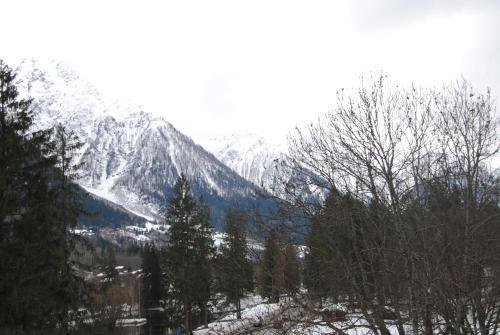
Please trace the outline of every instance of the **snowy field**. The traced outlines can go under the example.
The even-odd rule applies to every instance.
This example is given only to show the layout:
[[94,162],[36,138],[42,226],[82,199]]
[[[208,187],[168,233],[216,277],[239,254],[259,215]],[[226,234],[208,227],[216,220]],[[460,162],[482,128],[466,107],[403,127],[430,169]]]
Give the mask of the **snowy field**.
[[[242,310],[242,319],[236,320],[236,314],[232,313],[216,321],[209,324],[207,328],[201,327],[194,331],[194,335],[215,335],[238,334],[257,334],[261,335],[272,334],[291,334],[296,335],[303,334],[310,335],[333,334],[340,330],[345,334],[354,335],[366,335],[373,334],[367,323],[360,314],[348,314],[345,320],[328,322],[322,320],[322,317],[316,313],[306,313],[302,307],[292,303],[274,303],[270,304],[262,301],[253,305],[247,300],[248,307]],[[397,326],[388,324],[388,329],[391,334],[398,334]],[[257,299],[252,302],[258,302],[261,298],[246,298],[249,299]],[[408,326],[407,333],[412,333]]]

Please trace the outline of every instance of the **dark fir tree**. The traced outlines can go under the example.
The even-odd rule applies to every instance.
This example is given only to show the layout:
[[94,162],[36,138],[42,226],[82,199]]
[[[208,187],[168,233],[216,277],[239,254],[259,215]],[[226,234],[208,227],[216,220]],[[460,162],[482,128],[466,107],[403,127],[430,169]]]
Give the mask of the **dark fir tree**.
[[83,215],[87,215],[84,209],[83,202],[83,194],[74,180],[78,178],[78,174],[81,164],[75,164],[74,153],[81,148],[83,144],[74,132],[67,130],[63,125],[59,124],[55,127],[53,135],[54,141],[54,152],[56,163],[52,185],[57,195],[58,225],[59,234],[63,240],[60,245],[65,259],[71,259],[63,270],[63,276],[66,280],[65,287],[66,291],[65,295],[74,297],[72,305],[75,305],[85,297],[85,286],[82,277],[72,275],[72,269],[81,267],[83,265],[74,257],[70,257],[75,249],[77,244],[88,250],[92,248],[89,243],[82,235],[75,234],[74,231],[78,223],[78,219]]
[[164,291],[161,267],[160,266],[160,251],[156,248],[154,244],[146,243],[143,249],[142,258],[142,272],[141,281],[140,302],[142,310],[142,315],[148,319],[148,331],[152,334],[164,334],[165,318],[161,308],[161,301],[164,296]]
[[296,247],[290,242],[288,242],[285,247],[284,252],[284,258],[285,262],[284,271],[284,282],[285,290],[288,294],[293,296],[297,294],[300,288],[301,282],[301,266]]
[[268,298],[271,302],[278,302],[280,294],[282,291],[284,283],[283,284],[284,278],[283,274],[284,266],[284,262],[281,251],[278,233],[274,230],[272,230],[267,237],[265,241],[264,251],[259,271],[258,286],[261,296]]
[[[75,274],[70,259],[73,247],[69,241],[70,233],[79,214],[78,199],[68,201],[74,195],[73,190],[62,185],[70,183],[71,175],[59,165],[57,147],[59,143],[52,140],[53,130],[30,131],[32,124],[32,113],[29,100],[21,100],[14,85],[15,74],[0,60],[0,274],[0,328],[13,332],[67,332],[69,310],[76,307],[83,291],[83,283]],[[71,154],[68,149],[66,158]],[[65,206],[71,203],[76,206]]]
[[57,169],[55,179],[57,181],[60,209],[61,221],[67,226],[72,228],[76,227],[79,214],[83,212],[82,193],[78,191],[77,185],[73,181],[80,175],[78,174],[81,164],[74,164],[74,153],[81,148],[83,144],[78,138],[74,131],[66,129],[62,124],[58,124],[55,128],[54,137],[54,149]]
[[253,289],[253,270],[252,265],[248,257],[248,249],[246,237],[246,214],[241,208],[235,207],[230,207],[226,215],[225,226],[225,234],[223,246],[221,248],[221,255],[219,261],[220,267],[219,271],[220,283],[220,288],[222,292],[226,297],[228,301],[236,306],[237,314],[237,318],[241,319],[241,309],[240,300],[244,295],[245,292]]
[[208,266],[209,251],[213,242],[211,238],[208,209],[204,205],[200,206],[192,195],[186,178],[182,173],[174,185],[174,193],[168,204],[166,222],[170,226],[169,233],[169,241],[167,247],[167,266],[175,299],[182,303],[185,332],[191,335],[193,327],[193,305],[205,304],[208,299],[206,295],[209,291]]
[[154,244],[146,243],[143,250],[142,257],[142,272],[143,274],[141,278],[141,306],[143,309],[154,308],[160,306],[160,301],[162,297],[163,288],[162,285],[162,275],[160,265],[159,252]]
[[330,266],[331,254],[329,246],[328,247],[330,236],[318,215],[311,220],[310,230],[306,239],[307,251],[305,255],[304,280],[304,283],[310,295],[318,299],[321,307],[322,305],[323,298],[327,297],[330,289]]
[[195,301],[202,313],[202,317],[205,327],[208,327],[208,303],[211,295],[212,287],[212,262],[214,253],[213,228],[210,223],[210,210],[203,198],[199,198],[196,209],[194,216],[194,222],[196,229],[195,241],[196,251],[195,267],[196,275],[196,280],[194,284],[195,290]]
[[[332,298],[336,301],[340,295],[348,295],[349,291],[346,286],[350,282],[346,275],[349,270],[345,262],[350,262],[353,250],[354,242],[360,243],[364,240],[360,226],[370,220],[365,216],[365,206],[348,195],[341,195],[332,192],[325,201],[322,207],[312,218],[309,232],[306,238],[307,251],[305,255],[304,283],[310,294],[319,300],[320,306],[325,298]],[[364,255],[360,253],[359,260],[363,259]],[[353,239],[353,235],[358,235]]]
[[336,222],[340,220],[341,212],[341,197],[336,194],[331,194],[326,200],[321,209],[312,218],[310,224],[310,229],[306,238],[307,251],[305,255],[304,282],[309,294],[318,300],[321,308],[324,299],[331,296],[334,278],[339,271],[336,271],[333,260],[335,255],[331,240],[335,236],[340,236],[334,233],[334,229],[337,225]]

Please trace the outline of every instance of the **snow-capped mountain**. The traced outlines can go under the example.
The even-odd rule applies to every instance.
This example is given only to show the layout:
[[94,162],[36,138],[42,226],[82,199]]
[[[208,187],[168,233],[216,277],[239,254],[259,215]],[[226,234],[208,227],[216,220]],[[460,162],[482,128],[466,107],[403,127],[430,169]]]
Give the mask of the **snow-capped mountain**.
[[294,199],[301,198],[303,202],[316,203],[325,197],[326,193],[324,189],[325,183],[323,179],[306,169],[294,165],[287,155],[285,146],[276,145],[257,135],[248,133],[246,134],[236,134],[228,136],[223,136],[211,139],[204,146],[216,156],[216,157],[243,177],[266,191],[270,194],[284,200],[296,201]]
[[154,118],[150,113],[138,112],[123,118],[106,117],[96,122],[91,135],[86,142],[82,156],[83,168],[80,183],[89,191],[112,201],[122,204],[130,210],[153,217],[161,213],[177,177],[182,173],[186,174],[191,183],[194,194],[205,196],[207,201],[221,199],[253,197],[255,189],[246,181],[189,138],[178,131],[168,122],[160,118]]
[[36,113],[35,122],[37,128],[45,128],[59,122],[77,133],[84,145],[76,158],[83,165],[78,183],[91,193],[122,206],[134,213],[150,219],[160,218],[170,195],[176,178],[182,173],[186,175],[196,196],[203,196],[212,209],[212,216],[216,224],[221,220],[224,208],[233,201],[244,202],[254,202],[258,189],[185,135],[181,133],[165,120],[144,112],[142,107],[134,104],[111,102],[105,99],[94,86],[62,63],[54,62],[41,63],[34,60],[25,60],[17,69],[18,86],[22,95],[33,98]]
[[60,121],[70,128],[76,131],[80,138],[85,138],[89,135],[95,116],[106,112],[106,104],[96,88],[73,71],[65,63],[51,62],[41,62],[31,59],[22,61],[16,69],[17,75],[17,86],[22,96],[33,98],[33,107],[38,112],[35,119],[35,127],[41,129],[52,126],[55,122]]
[[285,158],[284,149],[277,145],[272,144],[264,138],[254,134],[248,133],[244,134],[237,134],[213,138],[205,143],[205,147],[215,155],[218,159],[238,173],[239,175],[272,193],[275,193],[276,187],[280,182],[280,168]]

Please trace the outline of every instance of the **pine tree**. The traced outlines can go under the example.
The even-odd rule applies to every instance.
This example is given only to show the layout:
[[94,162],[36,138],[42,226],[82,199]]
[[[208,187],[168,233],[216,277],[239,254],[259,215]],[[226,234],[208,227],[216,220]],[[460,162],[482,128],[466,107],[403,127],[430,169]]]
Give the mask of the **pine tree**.
[[51,129],[31,132],[32,120],[31,101],[19,99],[15,83],[15,74],[0,60],[0,274],[0,328],[18,332],[28,332],[32,330],[56,332],[56,327],[61,332],[65,332],[68,321],[68,310],[76,307],[83,292],[83,281],[76,276],[70,258],[74,246],[70,241],[71,230],[76,221],[72,219],[79,216],[79,211],[77,207],[66,209],[68,197],[74,196],[73,190],[61,187],[62,181],[70,183],[70,175],[58,166],[57,143],[50,139],[53,133]]
[[167,268],[175,291],[174,296],[183,304],[184,318],[184,325],[186,333],[191,334],[193,326],[193,317],[192,312],[193,304],[206,305],[208,299],[206,294],[210,292],[209,285],[209,265],[210,251],[212,243],[208,208],[204,205],[200,205],[191,194],[189,185],[185,176],[181,174],[174,187],[174,193],[168,204],[166,223],[170,225],[169,234],[169,240],[167,248]]
[[[337,250],[342,249],[348,250],[350,247],[345,240],[345,222],[346,217],[350,217],[349,209],[351,205],[343,196],[333,192],[325,201],[321,209],[315,214],[311,220],[310,230],[306,238],[307,251],[305,255],[304,282],[306,287],[311,295],[318,299],[321,308],[324,299],[328,298],[332,298],[336,299],[339,292],[344,284],[340,275],[344,265],[338,259]],[[331,245],[334,238],[336,245]]]
[[[55,178],[57,191],[59,199],[59,206],[60,218],[63,228],[75,228],[77,224],[79,215],[84,213],[82,194],[78,189],[78,187],[73,181],[78,178],[81,164],[74,164],[74,153],[84,145],[78,138],[74,131],[67,130],[62,124],[58,124],[55,128],[54,139],[54,149],[57,168]],[[68,239],[69,242],[75,242],[75,236],[71,235]]]
[[363,209],[363,205],[347,195],[340,195],[337,193],[332,193],[325,201],[321,209],[315,214],[311,220],[309,233],[306,238],[307,251],[305,255],[304,283],[310,294],[318,298],[321,306],[323,298],[332,298],[337,299],[339,295],[348,293],[345,289],[347,283],[344,274],[345,263],[341,261],[339,253],[349,255],[352,249],[352,241],[350,240],[348,230],[355,230],[359,224],[354,222],[368,222],[368,219],[362,217]]
[[210,223],[210,210],[202,197],[197,201],[197,205],[194,217],[194,221],[197,233],[195,237],[196,252],[195,267],[196,274],[195,291],[195,301],[202,312],[203,322],[206,328],[208,325],[208,302],[210,298],[212,289],[212,261],[214,253],[213,229]]
[[[81,267],[81,263],[71,258],[72,254],[75,249],[77,243],[87,248],[91,248],[89,244],[83,236],[74,233],[74,229],[77,225],[79,217],[86,214],[83,207],[83,194],[77,185],[74,181],[78,176],[78,171],[81,165],[74,163],[74,154],[83,145],[73,131],[69,131],[59,123],[55,128],[52,135],[53,141],[53,152],[55,160],[55,166],[51,183],[51,189],[55,192],[57,204],[56,208],[57,212],[57,221],[56,225],[59,238],[58,247],[60,251],[59,256],[61,267],[59,275],[64,284],[61,289],[65,291],[58,293],[71,298],[65,304],[75,307],[80,303],[87,299],[83,278],[74,275],[73,269]],[[60,313],[60,322],[67,328],[66,312]],[[62,310],[66,306],[61,306]]]
[[221,292],[226,296],[228,301],[236,305],[237,313],[237,318],[241,319],[241,309],[240,300],[244,295],[245,291],[249,291],[253,289],[253,270],[252,265],[248,258],[248,249],[246,237],[246,214],[241,208],[233,207],[228,210],[226,217],[224,243],[221,248],[220,267],[220,274],[219,272]]
[[285,265],[284,270],[284,274],[285,284],[284,282],[285,289],[288,294],[293,296],[293,295],[297,294],[300,288],[301,280],[300,273],[301,275],[301,266],[300,261],[298,257],[296,247],[290,242],[286,244],[284,251]]
[[141,307],[144,309],[158,307],[163,294],[162,279],[162,275],[160,265],[159,253],[154,244],[146,243],[143,250],[142,258],[141,296]]
[[269,234],[265,241],[264,251],[260,267],[258,285],[261,296],[268,298],[270,301],[277,302],[279,301],[279,297],[284,285],[284,276],[283,278],[284,262],[281,252],[278,233],[273,229]]
[[164,297],[164,291],[161,267],[160,266],[160,251],[156,248],[154,244],[146,243],[143,249],[142,256],[142,271],[141,282],[140,303],[142,310],[142,315],[148,319],[148,330],[150,334],[163,334],[166,323],[165,313],[157,307],[161,307],[160,302]]
[[326,230],[319,217],[314,217],[311,221],[311,227],[306,239],[306,243],[308,250],[305,255],[304,282],[308,292],[319,299],[321,307],[323,298],[327,297],[330,289],[329,271],[330,267],[330,253],[328,246],[329,232]]

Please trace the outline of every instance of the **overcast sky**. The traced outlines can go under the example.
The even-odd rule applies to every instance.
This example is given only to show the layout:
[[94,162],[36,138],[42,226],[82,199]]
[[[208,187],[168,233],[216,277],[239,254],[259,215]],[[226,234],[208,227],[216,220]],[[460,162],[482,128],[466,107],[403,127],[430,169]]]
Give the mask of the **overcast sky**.
[[309,121],[326,112],[334,102],[336,88],[354,86],[362,73],[384,70],[396,80],[405,83],[412,81],[420,85],[436,86],[463,76],[479,89],[491,87],[495,96],[500,96],[500,1],[367,0],[363,1],[205,1],[38,1],[0,1],[2,33],[0,55],[8,60],[21,57],[52,58],[65,61],[92,82],[108,96],[123,97],[144,105],[147,111],[163,116],[181,130],[201,143],[207,138],[239,132],[254,132],[277,142],[283,141],[291,128]]

